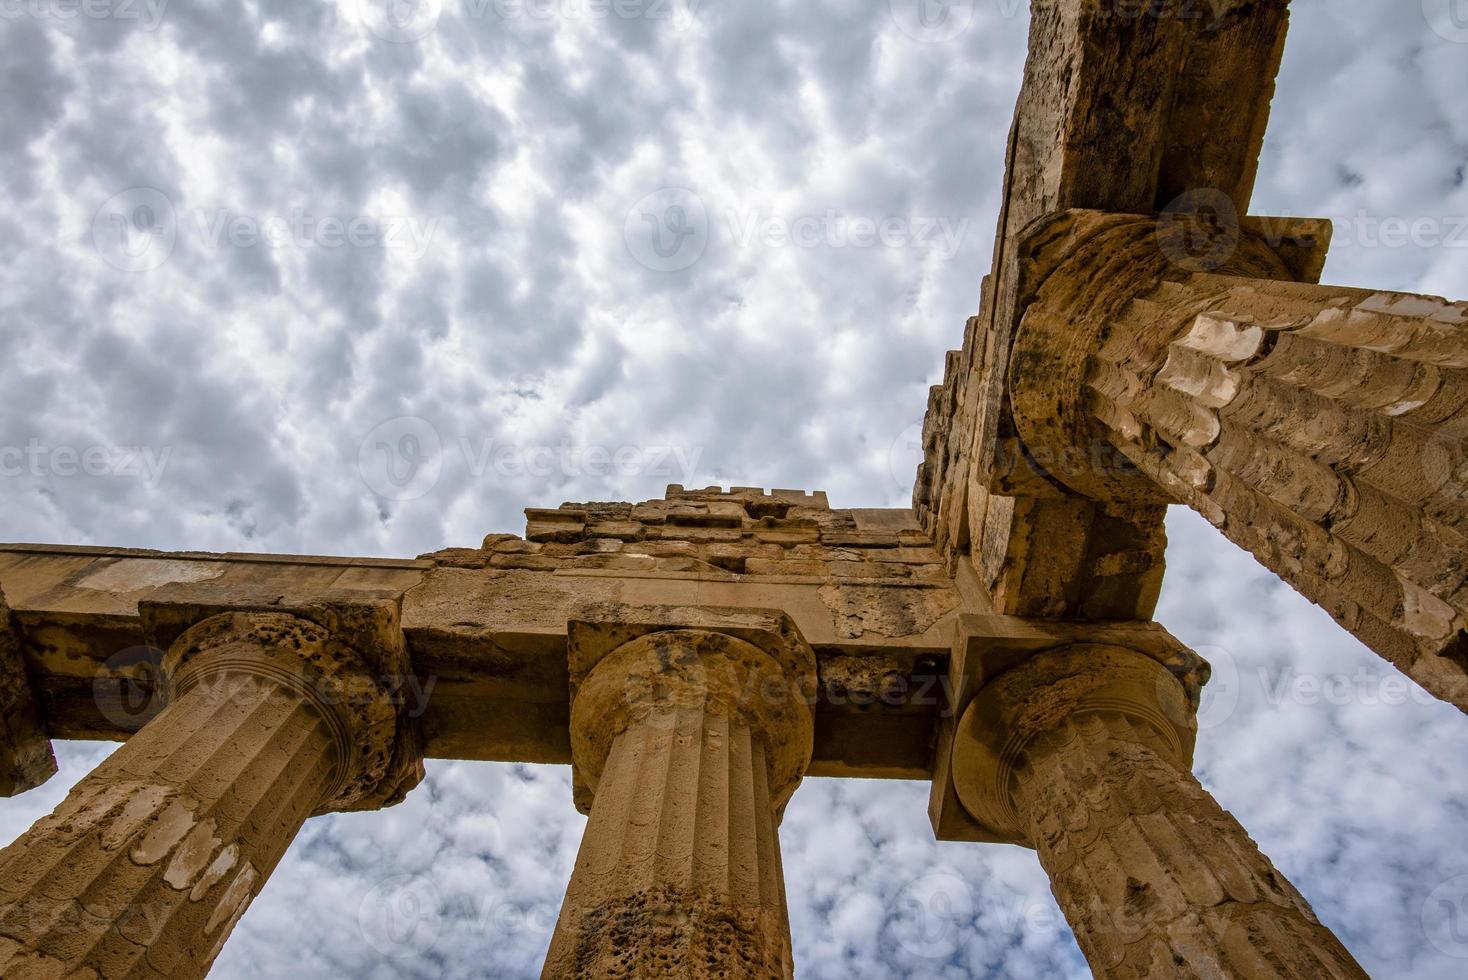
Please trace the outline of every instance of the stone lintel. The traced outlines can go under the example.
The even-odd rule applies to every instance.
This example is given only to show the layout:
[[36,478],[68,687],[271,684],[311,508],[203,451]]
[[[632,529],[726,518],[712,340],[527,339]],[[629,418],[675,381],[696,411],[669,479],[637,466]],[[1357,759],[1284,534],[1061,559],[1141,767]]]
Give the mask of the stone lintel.
[[36,787],[47,781],[57,770],[54,754],[33,693],[22,652],[23,638],[12,618],[4,593],[0,590],[0,796],[10,797]]
[[1050,621],[998,615],[965,614],[958,618],[944,689],[945,700],[938,719],[929,815],[938,840],[982,842],[1010,842],[975,820],[959,801],[954,781],[953,756],[960,721],[975,695],[996,677],[1045,651],[1080,644],[1094,644],[1126,648],[1141,653],[1161,664],[1179,681],[1194,711],[1210,672],[1208,663],[1155,622],[1114,622],[1086,623]]
[[[898,574],[907,569],[931,570],[936,557],[906,510],[828,511],[828,544],[790,546],[754,543],[753,533],[765,529],[762,516],[737,547],[688,539],[685,526],[668,530],[678,537],[622,544],[656,554],[769,555],[737,574],[682,558],[657,558],[654,570],[579,567],[578,545],[542,546],[508,534],[491,538],[492,551],[460,548],[451,555],[413,561],[316,559],[306,556],[247,556],[0,545],[0,574],[27,642],[23,655],[51,738],[126,740],[148,717],[158,642],[177,634],[185,614],[148,644],[139,611],[140,603],[197,604],[200,609],[308,610],[324,603],[368,603],[402,595],[402,629],[414,671],[404,695],[420,706],[428,756],[569,765],[567,622],[628,596],[652,605],[699,605],[782,610],[818,653],[824,675],[812,775],[928,779],[935,708],[921,699],[947,656],[953,615],[963,602],[951,580]],[[533,557],[565,551],[544,561],[558,570],[486,566],[487,557]],[[812,495],[759,495],[756,510],[807,507]]]

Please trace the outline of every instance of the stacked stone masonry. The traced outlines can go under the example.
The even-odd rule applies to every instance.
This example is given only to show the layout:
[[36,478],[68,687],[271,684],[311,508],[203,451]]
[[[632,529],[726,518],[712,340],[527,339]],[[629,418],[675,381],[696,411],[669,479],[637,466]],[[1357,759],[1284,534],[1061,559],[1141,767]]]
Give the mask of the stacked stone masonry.
[[890,530],[862,529],[852,511],[830,509],[824,493],[750,488],[687,490],[672,484],[664,499],[633,504],[624,502],[564,503],[557,509],[528,509],[526,536],[490,535],[480,549],[452,549],[423,556],[442,563],[466,567],[544,571],[595,569],[640,573],[692,573],[730,580],[740,577],[945,584],[950,581],[927,535],[914,526]]

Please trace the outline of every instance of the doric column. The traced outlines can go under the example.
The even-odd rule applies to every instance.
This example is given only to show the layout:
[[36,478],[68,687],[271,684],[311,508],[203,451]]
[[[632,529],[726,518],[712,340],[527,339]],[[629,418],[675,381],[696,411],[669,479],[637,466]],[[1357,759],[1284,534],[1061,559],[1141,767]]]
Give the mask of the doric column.
[[1058,902],[1098,978],[1181,976],[1244,978],[1365,977],[1365,973],[1237,822],[1206,792],[1190,772],[1193,721],[1182,687],[1167,669],[1144,655],[1118,647],[1082,644],[1042,653],[991,681],[964,712],[955,741],[952,772],[960,800],[976,819],[997,836],[1036,848]]
[[228,613],[207,618],[184,633],[168,650],[163,667],[171,688],[170,704],[74,788],[54,813],[0,853],[0,973],[8,977],[195,978],[204,976],[230,932],[309,815],[356,806],[378,791],[394,765],[397,712],[366,660],[322,627],[289,614]]
[[1011,370],[1017,427],[1054,476],[1075,490],[1104,500],[1158,496],[1190,506],[1433,694],[1468,710],[1468,305],[1423,296],[1314,285],[1252,275],[1189,271],[1158,240],[1155,220],[1110,215],[1101,233],[1072,235],[1023,320]]
[[650,633],[619,646],[594,666],[577,691],[572,707],[572,741],[579,777],[594,793],[590,817],[543,973],[545,978],[664,977],[791,977],[792,961],[777,829],[779,817],[808,764],[812,748],[814,661],[792,664],[743,639],[721,633],[682,629]]

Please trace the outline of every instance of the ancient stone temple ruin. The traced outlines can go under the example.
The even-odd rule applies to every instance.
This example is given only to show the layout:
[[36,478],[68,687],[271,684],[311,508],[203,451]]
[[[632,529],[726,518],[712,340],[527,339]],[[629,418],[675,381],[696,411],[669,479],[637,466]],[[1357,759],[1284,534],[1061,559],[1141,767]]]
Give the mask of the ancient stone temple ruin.
[[1033,847],[1093,970],[1099,977],[1359,977],[1365,974],[1301,896],[1191,774],[1196,711],[1209,666],[1151,619],[1164,570],[1164,508],[1188,505],[1434,695],[1467,710],[1468,304],[1317,284],[1332,230],[1326,222],[1248,216],[1250,193],[1288,20],[1284,0],[1239,0],[1205,23],[1164,2],[1151,15],[1119,19],[1082,0],[1036,5],[991,274],[928,409],[919,482],[911,510],[834,509],[821,492],[669,488],[664,499],[529,509],[526,533],[408,559],[173,553],[26,544],[0,546],[0,792],[17,795],[53,774],[50,739],[112,739],[125,743],[0,857],[0,973],[9,978],[201,978],[309,816],[393,805],[422,779],[424,757],[569,764],[587,829],[545,965],[545,977],[790,977],[793,968],[777,825],[804,775],[928,780],[932,826],[939,839]]

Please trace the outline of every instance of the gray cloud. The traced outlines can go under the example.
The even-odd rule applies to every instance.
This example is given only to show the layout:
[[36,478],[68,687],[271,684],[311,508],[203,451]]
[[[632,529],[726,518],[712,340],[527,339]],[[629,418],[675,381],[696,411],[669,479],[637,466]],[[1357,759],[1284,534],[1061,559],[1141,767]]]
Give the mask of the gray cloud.
[[[499,15],[492,4],[451,2],[422,41],[392,44],[362,27],[358,3],[170,3],[155,31],[135,22],[21,18],[1,21],[0,183],[0,445],[145,447],[168,460],[158,480],[38,472],[0,478],[0,535],[9,540],[408,556],[521,526],[520,508],[572,499],[645,499],[672,482],[821,487],[837,506],[904,506],[910,492],[910,437],[988,270],[1009,118],[1019,86],[1027,26],[1007,2],[976,3],[968,29],[939,44],[911,37],[880,3],[685,3],[683,20]],[[1194,517],[1173,514],[1171,568],[1159,619],[1222,666],[1197,749],[1199,773],[1377,977],[1459,977],[1463,963],[1427,940],[1421,914],[1438,886],[1468,872],[1458,841],[1468,827],[1467,725],[1441,704],[1381,704],[1396,675]],[[564,770],[436,761],[427,784],[394,811],[312,820],[218,961],[218,978],[536,976],[581,830]],[[1468,296],[1468,252],[1440,240],[1389,245],[1359,221],[1438,219],[1440,230],[1468,213],[1468,48],[1439,37],[1408,6],[1299,1],[1262,166],[1255,212],[1345,218],[1326,276],[1341,282]],[[795,797],[782,832],[799,971],[807,977],[1085,976],[1084,964],[1029,851],[933,843],[921,785],[810,780]],[[358,470],[359,447],[377,425],[405,415],[424,419],[442,445],[438,482],[414,500],[382,498]],[[473,461],[485,447],[673,447],[690,472],[500,474]],[[697,195],[703,251],[685,266],[679,229],[662,226],[658,256],[634,206],[670,186]],[[106,751],[62,745],[63,774],[43,789],[0,805],[0,839],[12,839]],[[894,218],[904,233],[890,245],[853,242],[852,224]],[[138,225],[137,188],[160,193],[167,206]],[[945,222],[953,236],[918,241],[921,222]],[[364,235],[343,245],[331,223]]]

